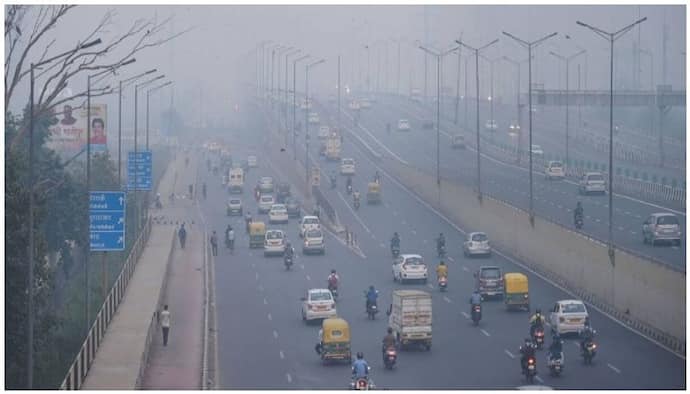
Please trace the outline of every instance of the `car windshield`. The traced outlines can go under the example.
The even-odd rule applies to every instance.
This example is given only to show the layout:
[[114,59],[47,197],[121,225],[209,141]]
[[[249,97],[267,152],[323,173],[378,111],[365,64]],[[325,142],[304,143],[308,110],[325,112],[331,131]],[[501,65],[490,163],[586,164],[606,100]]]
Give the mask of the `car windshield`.
[[271,196],[262,196],[261,199],[262,202],[271,202],[273,201],[273,197]]
[[314,218],[305,218],[304,220],[304,224],[317,224],[319,223],[318,219]]
[[562,167],[562,163],[558,162],[552,162],[551,164],[551,168],[560,168]]
[[264,184],[268,183],[272,183],[272,178],[261,178],[261,183],[265,183]]
[[332,300],[332,297],[330,292],[313,292],[311,293],[310,294],[310,301],[328,301]]
[[586,311],[584,305],[580,303],[571,303],[567,304],[563,304],[562,307],[562,313],[585,313]]
[[589,175],[588,178],[589,181],[603,181],[604,179],[602,175],[598,174],[591,174],[593,175]]
[[233,199],[235,200],[230,200],[230,204],[236,205],[241,204],[241,201],[238,199]]
[[541,150],[541,147],[538,145],[532,145],[532,149],[535,150]]
[[500,278],[500,270],[498,269],[483,269],[481,273],[481,277],[487,279],[496,279]]
[[320,231],[316,230],[312,230],[307,232],[307,237],[312,238],[320,238],[322,237],[322,233]]
[[344,159],[342,162],[342,164],[346,165],[350,165],[354,164],[354,161],[350,159]]
[[473,234],[472,237],[472,241],[477,242],[481,242],[489,240],[485,233],[479,233],[477,234]]
[[417,257],[410,257],[406,259],[405,260],[404,265],[407,266],[419,266],[424,265],[423,261],[421,258]]
[[270,231],[266,233],[266,238],[270,240],[282,239],[283,237],[283,233],[278,231]]
[[271,209],[276,211],[285,210],[285,206],[281,204],[274,204]]
[[660,216],[659,218],[658,216],[657,224],[660,225],[677,225],[679,224],[677,218],[674,216]]

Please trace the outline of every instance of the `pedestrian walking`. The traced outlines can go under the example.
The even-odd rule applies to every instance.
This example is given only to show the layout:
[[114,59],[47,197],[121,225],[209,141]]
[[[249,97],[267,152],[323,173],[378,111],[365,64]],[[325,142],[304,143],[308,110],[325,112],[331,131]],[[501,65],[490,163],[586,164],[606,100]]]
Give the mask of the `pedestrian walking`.
[[181,249],[184,249],[185,245],[186,237],[186,230],[184,226],[184,223],[182,223],[180,228],[178,232],[178,235],[180,243]]
[[163,338],[163,346],[167,346],[169,335],[171,323],[171,315],[168,309],[168,305],[166,304],[163,311],[160,314],[160,322],[162,328]]
[[217,256],[218,246],[218,242],[217,238],[216,231],[214,230],[210,238],[211,248],[212,246],[212,252],[213,256]]

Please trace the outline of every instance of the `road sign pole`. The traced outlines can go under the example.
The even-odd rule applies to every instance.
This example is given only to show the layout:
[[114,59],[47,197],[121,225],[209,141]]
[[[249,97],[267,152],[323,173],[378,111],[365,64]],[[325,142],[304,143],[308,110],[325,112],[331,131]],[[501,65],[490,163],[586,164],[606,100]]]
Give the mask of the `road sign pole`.
[[107,261],[107,252],[103,252],[102,257],[102,268],[103,286],[102,290],[103,294],[103,301],[105,302],[108,292],[108,282]]

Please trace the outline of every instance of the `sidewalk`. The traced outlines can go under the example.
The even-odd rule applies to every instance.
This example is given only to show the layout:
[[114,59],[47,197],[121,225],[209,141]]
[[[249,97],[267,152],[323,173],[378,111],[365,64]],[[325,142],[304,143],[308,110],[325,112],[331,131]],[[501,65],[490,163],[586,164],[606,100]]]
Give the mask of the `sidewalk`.
[[162,330],[158,325],[149,349],[149,360],[141,385],[142,389],[168,390],[173,389],[200,390],[203,347],[204,271],[204,232],[200,227],[194,226],[193,231],[189,231],[185,250],[175,248],[171,263],[166,292],[163,296],[163,305],[167,304],[171,313],[171,325],[167,347],[163,346]]
[[[166,197],[174,190],[175,194],[182,195],[187,194],[187,185],[194,182],[196,175],[196,162],[192,159],[188,168],[184,164],[185,154],[178,153],[175,161],[171,163],[159,186],[158,192],[161,194],[164,206],[160,211],[152,211],[152,215],[164,218],[152,224],[151,235],[129,284],[122,302],[105,334],[104,338],[81,389],[86,390],[113,389],[131,390],[136,388],[142,371],[142,357],[145,352],[148,330],[162,292],[170,253],[178,223],[186,222],[190,242],[199,226],[193,202],[185,199],[178,199],[171,205]],[[172,307],[173,328],[170,336],[175,339],[175,307]],[[181,322],[185,319],[180,315],[176,319]],[[159,337],[154,336],[153,342],[160,341]],[[175,248],[180,247],[175,241]]]

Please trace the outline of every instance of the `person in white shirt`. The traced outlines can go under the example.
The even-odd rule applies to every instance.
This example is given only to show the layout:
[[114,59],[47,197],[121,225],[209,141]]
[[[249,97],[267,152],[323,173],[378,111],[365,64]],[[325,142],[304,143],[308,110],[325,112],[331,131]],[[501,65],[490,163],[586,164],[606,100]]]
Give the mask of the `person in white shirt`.
[[171,315],[168,309],[168,305],[164,305],[164,309],[160,314],[160,323],[162,328],[163,338],[163,342],[164,346],[167,346],[168,338],[170,329],[171,321]]

